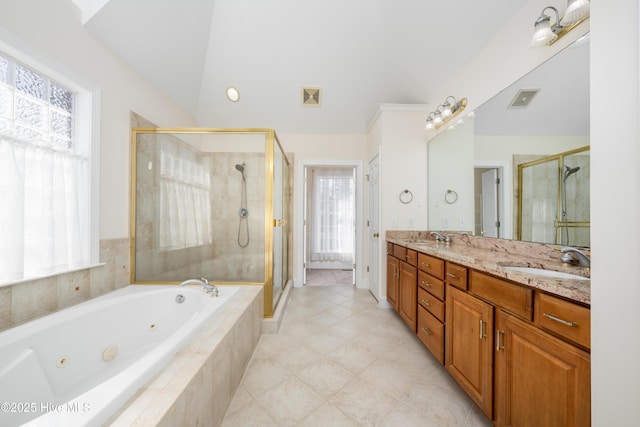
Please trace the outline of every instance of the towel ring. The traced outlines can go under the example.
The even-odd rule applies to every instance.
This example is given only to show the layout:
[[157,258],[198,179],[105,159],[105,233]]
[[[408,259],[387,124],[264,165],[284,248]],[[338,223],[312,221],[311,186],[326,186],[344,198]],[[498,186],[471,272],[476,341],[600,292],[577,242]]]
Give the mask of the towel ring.
[[406,189],[405,190],[401,192],[399,196],[399,200],[404,204],[409,204],[413,199],[413,195],[410,190]]
[[454,190],[448,189],[445,195],[445,201],[449,204],[453,204],[456,202],[458,198],[458,194]]

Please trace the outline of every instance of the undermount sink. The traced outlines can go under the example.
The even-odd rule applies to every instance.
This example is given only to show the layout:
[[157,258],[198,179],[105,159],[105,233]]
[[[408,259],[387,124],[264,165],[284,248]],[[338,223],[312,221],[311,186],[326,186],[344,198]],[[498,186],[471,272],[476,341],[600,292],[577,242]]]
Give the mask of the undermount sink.
[[586,280],[590,280],[590,278],[568,273],[545,269],[532,267],[508,266],[504,266],[505,269],[524,273],[531,274],[548,277],[563,279]]

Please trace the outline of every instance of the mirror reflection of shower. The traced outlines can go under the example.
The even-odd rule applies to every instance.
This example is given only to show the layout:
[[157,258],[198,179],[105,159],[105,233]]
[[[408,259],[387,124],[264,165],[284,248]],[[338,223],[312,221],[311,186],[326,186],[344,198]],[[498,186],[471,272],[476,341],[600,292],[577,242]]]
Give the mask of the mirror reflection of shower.
[[248,219],[247,198],[247,194],[245,170],[247,164],[244,163],[235,165],[236,170],[240,172],[242,176],[241,197],[240,208],[238,212],[239,217],[239,221],[237,241],[239,246],[244,248],[248,246],[250,238],[249,237]]
[[562,219],[561,238],[560,245],[569,245],[569,232],[567,224],[568,219],[567,206],[567,179],[572,175],[576,173],[580,170],[580,166],[573,167],[573,168],[565,164],[563,169],[562,186],[561,188],[562,192],[561,196],[562,200],[562,213],[561,211]]

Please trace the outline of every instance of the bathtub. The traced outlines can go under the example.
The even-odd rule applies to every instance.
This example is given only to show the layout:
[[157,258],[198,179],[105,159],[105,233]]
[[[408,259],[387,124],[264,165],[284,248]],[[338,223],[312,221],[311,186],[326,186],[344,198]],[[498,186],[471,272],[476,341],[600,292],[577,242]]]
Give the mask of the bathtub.
[[159,373],[181,346],[217,311],[239,291],[237,286],[220,287],[219,298],[212,298],[199,287],[162,285],[132,285],[0,333],[0,426],[25,425],[33,426],[86,426],[101,425],[115,413],[143,386]]

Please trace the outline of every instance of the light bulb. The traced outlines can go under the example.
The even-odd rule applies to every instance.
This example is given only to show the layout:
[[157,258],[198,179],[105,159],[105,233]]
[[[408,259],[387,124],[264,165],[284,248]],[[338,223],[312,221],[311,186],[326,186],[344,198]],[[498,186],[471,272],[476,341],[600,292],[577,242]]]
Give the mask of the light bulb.
[[451,116],[452,112],[451,110],[451,106],[449,102],[445,101],[444,105],[443,103],[443,107],[442,116],[445,118]]
[[563,18],[561,20],[560,24],[563,26],[569,26],[582,20],[586,18],[590,15],[590,0],[568,0],[568,5]]
[[434,125],[433,124],[433,120],[430,116],[426,121],[426,129],[433,129]]
[[557,35],[553,33],[550,27],[550,19],[547,15],[542,15],[536,22],[534,26],[534,33],[531,41],[528,47],[538,47],[546,45],[553,41],[557,38]]

